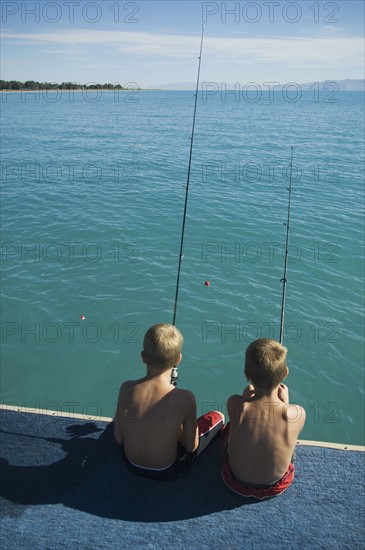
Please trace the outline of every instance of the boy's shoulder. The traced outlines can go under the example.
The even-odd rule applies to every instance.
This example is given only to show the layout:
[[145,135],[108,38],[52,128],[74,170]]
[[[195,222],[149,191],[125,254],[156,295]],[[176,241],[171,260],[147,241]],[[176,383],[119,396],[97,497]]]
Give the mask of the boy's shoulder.
[[242,403],[243,402],[243,398],[242,396],[237,394],[234,394],[230,396],[227,401],[227,405],[229,408],[229,405],[234,405],[238,403]]
[[242,395],[236,394],[231,395],[228,399],[227,402],[227,407],[228,409],[233,407],[242,406],[243,406],[244,403],[253,401],[253,395],[251,395],[250,391],[246,388],[243,393]]
[[142,381],[140,380],[127,380],[122,383],[119,390],[118,399],[120,401],[128,400],[130,397],[133,392],[134,394],[134,388]]
[[120,393],[124,392],[132,387],[137,383],[138,383],[138,380],[129,380],[125,381],[121,384],[119,392]]
[[283,409],[283,415],[285,419],[290,423],[294,424],[295,423],[299,423],[299,425],[303,426],[306,418],[306,412],[304,408],[297,404],[286,403]]
[[180,400],[187,403],[196,404],[196,399],[194,393],[189,390],[183,388],[179,388],[175,387],[171,394],[174,398],[175,397]]
[[190,414],[194,411],[195,415],[197,406],[196,403],[196,399],[193,393],[189,390],[181,388],[174,387],[171,391],[167,392],[168,400],[166,401],[166,406],[170,407],[170,410],[180,411],[183,415]]
[[[189,390],[182,388],[172,387],[169,394],[172,398],[177,400],[182,401],[193,404],[196,404],[196,399],[194,394]],[[127,394],[132,391],[134,387],[135,387],[143,382],[145,384],[147,380],[140,379],[135,380],[130,380],[124,381],[121,385],[119,392],[119,396]]]

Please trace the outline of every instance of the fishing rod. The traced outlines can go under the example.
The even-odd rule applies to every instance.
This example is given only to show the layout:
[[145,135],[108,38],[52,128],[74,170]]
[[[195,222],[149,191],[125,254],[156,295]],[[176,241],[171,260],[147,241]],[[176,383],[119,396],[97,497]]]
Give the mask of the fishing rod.
[[289,238],[290,217],[291,201],[292,179],[293,155],[293,146],[291,146],[291,154],[289,178],[289,184],[288,191],[289,195],[288,198],[288,202],[287,221],[282,225],[286,226],[286,239],[285,252],[284,271],[283,278],[279,281],[283,283],[282,301],[281,310],[280,332],[279,341],[281,345],[283,341],[283,335],[285,312],[286,291],[287,277],[288,254]]
[[[200,74],[202,51],[203,44],[204,26],[202,25],[200,48],[198,68],[196,84],[194,108],[192,126],[192,130],[190,140],[190,148],[188,166],[186,187],[184,207],[183,216],[180,247],[176,287],[173,320],[173,325],[175,325],[177,308],[179,289],[181,265],[183,257],[183,249],[185,228],[187,208],[190,179],[194,136],[198,94]],[[171,377],[171,383],[176,386],[178,377],[178,370],[176,366],[173,369]]]

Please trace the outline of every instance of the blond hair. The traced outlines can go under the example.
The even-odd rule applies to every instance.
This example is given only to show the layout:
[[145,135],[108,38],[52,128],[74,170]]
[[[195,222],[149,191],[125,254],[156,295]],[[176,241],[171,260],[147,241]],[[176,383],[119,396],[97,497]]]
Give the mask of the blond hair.
[[273,389],[285,378],[287,365],[286,364],[287,348],[283,346],[278,342],[274,340],[266,338],[261,338],[252,342],[246,350],[245,359],[245,375],[254,385],[262,389],[269,390]]
[[147,331],[144,337],[143,348],[146,355],[147,365],[157,368],[162,371],[171,368],[179,361],[183,342],[183,337],[179,330],[173,325],[160,323],[153,326]]

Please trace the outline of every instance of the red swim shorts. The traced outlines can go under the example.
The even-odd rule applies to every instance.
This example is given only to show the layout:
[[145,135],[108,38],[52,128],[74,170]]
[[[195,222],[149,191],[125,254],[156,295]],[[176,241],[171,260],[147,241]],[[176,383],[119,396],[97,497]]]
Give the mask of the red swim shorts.
[[230,468],[228,454],[226,454],[224,460],[222,468],[222,478],[228,487],[235,492],[245,497],[252,497],[258,499],[262,499],[274,497],[285,491],[291,484],[294,478],[295,468],[293,463],[290,463],[286,472],[281,479],[274,484],[262,487],[257,487],[253,485],[250,485],[238,480],[233,474]]

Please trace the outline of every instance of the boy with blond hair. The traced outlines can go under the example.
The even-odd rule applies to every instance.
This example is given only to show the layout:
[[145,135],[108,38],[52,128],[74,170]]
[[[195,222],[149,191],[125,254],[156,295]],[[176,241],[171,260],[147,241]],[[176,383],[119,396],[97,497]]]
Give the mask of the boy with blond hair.
[[250,383],[244,390],[242,395],[232,395],[226,403],[230,420],[226,434],[226,452],[222,470],[223,480],[232,490],[244,496],[262,499],[276,496],[288,488],[294,477],[293,457],[298,436],[304,426],[306,414],[304,409],[298,405],[290,405],[288,388],[282,383],[288,374],[288,368],[286,362],[287,349],[275,340],[263,338],[254,341],[247,348],[245,358],[245,376]]
[[138,475],[161,480],[171,479],[180,475],[186,470],[193,456],[200,454],[222,427],[224,423],[224,415],[213,410],[196,420],[196,401],[192,392],[178,388],[171,384],[172,369],[180,363],[183,338],[180,332],[174,325],[158,324],[151,327],[145,335],[141,357],[147,368],[146,376],[138,380],[124,382],[120,388],[117,408],[114,420],[114,433],[117,443],[123,446],[123,455],[128,468]]

